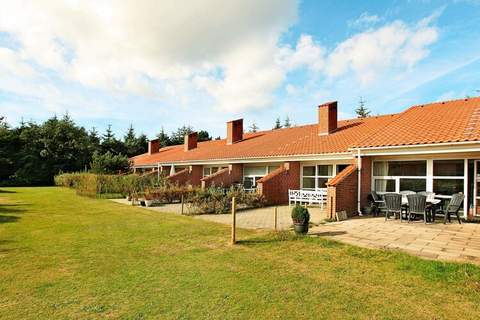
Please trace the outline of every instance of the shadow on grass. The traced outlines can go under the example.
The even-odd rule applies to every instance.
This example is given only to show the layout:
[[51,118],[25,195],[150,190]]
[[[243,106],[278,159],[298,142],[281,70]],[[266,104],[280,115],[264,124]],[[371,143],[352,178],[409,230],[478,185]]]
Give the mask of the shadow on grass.
[[18,193],[16,191],[6,190],[4,190],[0,189],[0,193]]
[[327,236],[334,236],[343,235],[347,233],[346,231],[327,231],[325,232],[319,232],[309,233],[310,236],[316,236],[320,237]]
[[6,215],[0,215],[0,224],[3,223],[17,222],[20,218],[16,216]]
[[15,242],[11,240],[0,240],[0,254],[8,252],[15,250],[16,249],[8,248],[3,247],[13,243]]
[[0,204],[0,214],[20,214],[25,212],[28,211],[24,208],[25,204]]

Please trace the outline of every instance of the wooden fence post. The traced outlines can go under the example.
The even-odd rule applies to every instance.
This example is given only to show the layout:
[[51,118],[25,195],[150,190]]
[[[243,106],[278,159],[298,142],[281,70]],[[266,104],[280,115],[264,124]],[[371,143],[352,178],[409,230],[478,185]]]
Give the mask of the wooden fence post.
[[274,230],[277,231],[278,224],[277,220],[278,222],[278,207],[275,206],[274,209]]
[[185,214],[184,213],[184,196],[182,193],[181,198],[181,215]]
[[231,239],[231,243],[233,246],[236,242],[236,208],[235,197],[232,197],[231,209],[232,215],[232,220]]

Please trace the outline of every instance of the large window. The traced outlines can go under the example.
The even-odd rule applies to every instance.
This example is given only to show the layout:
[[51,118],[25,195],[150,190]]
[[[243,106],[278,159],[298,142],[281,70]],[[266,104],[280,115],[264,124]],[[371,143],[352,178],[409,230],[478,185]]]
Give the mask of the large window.
[[373,164],[373,182],[374,190],[378,192],[390,192],[411,191],[415,192],[426,191],[427,187],[427,160],[421,160],[419,161],[375,161]]
[[464,160],[433,160],[433,192],[440,196],[450,196],[455,193],[464,192]]
[[248,166],[244,167],[243,177],[243,181],[244,189],[249,190],[254,190],[257,186],[257,182],[266,175],[279,168],[281,166],[277,165],[273,165],[269,166]]
[[314,190],[322,188],[326,188],[326,184],[334,175],[333,165],[314,165],[310,166],[302,166],[302,189],[309,190]]
[[[465,181],[464,174],[464,159],[455,159],[453,160],[429,160],[401,161],[374,161],[373,166],[373,187],[375,191],[382,192],[397,192],[409,190],[414,192],[427,191],[433,191],[439,197],[449,198],[453,193],[464,192],[464,185]],[[427,166],[429,172],[427,175]]]

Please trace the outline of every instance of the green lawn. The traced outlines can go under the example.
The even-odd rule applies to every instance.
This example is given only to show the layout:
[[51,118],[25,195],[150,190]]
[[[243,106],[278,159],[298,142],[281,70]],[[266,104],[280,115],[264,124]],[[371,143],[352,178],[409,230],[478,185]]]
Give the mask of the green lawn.
[[287,234],[276,235],[243,230],[238,235],[242,242],[234,247],[228,245],[229,227],[190,218],[125,206],[108,201],[83,198],[75,195],[72,190],[53,188],[2,188],[0,194],[0,318],[10,319],[81,318],[106,318],[145,319],[149,318],[212,319],[286,319],[317,318],[456,319],[480,319],[480,268],[474,266],[427,261],[396,252],[363,249],[317,238],[296,238]]

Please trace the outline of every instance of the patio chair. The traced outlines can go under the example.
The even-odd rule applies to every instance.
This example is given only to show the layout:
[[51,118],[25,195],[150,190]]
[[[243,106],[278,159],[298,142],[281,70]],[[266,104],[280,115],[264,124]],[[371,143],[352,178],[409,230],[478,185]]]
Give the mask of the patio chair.
[[427,214],[426,201],[427,197],[425,195],[415,194],[409,194],[411,195],[407,195],[408,203],[408,222],[410,222],[412,217],[418,214],[424,216],[424,223],[428,222],[427,221]]
[[387,221],[391,212],[392,213],[393,213],[395,219],[397,213],[400,217],[400,221],[402,221],[402,216],[403,212],[402,205],[402,195],[400,194],[393,193],[389,193],[384,195],[384,196],[386,207],[385,221]]
[[461,221],[459,215],[459,211],[462,206],[463,200],[464,202],[465,195],[461,193],[455,193],[457,194],[453,194],[451,199],[445,210],[439,210],[434,214],[444,215],[444,224],[446,224],[447,218],[450,223],[451,221],[451,217],[450,217],[452,213],[456,215],[459,224],[461,224]]
[[435,221],[435,213],[436,205],[431,202],[435,200],[435,195],[437,195],[433,192],[422,191],[417,194],[424,195],[427,197],[427,203],[426,208],[427,206],[427,211],[430,215],[430,220]]
[[403,196],[411,195],[412,194],[416,194],[416,192],[409,190],[405,190],[398,192]]
[[371,191],[371,195],[373,200],[374,210],[374,214],[375,212],[377,216],[382,210],[386,210],[386,205],[384,199],[375,191]]

